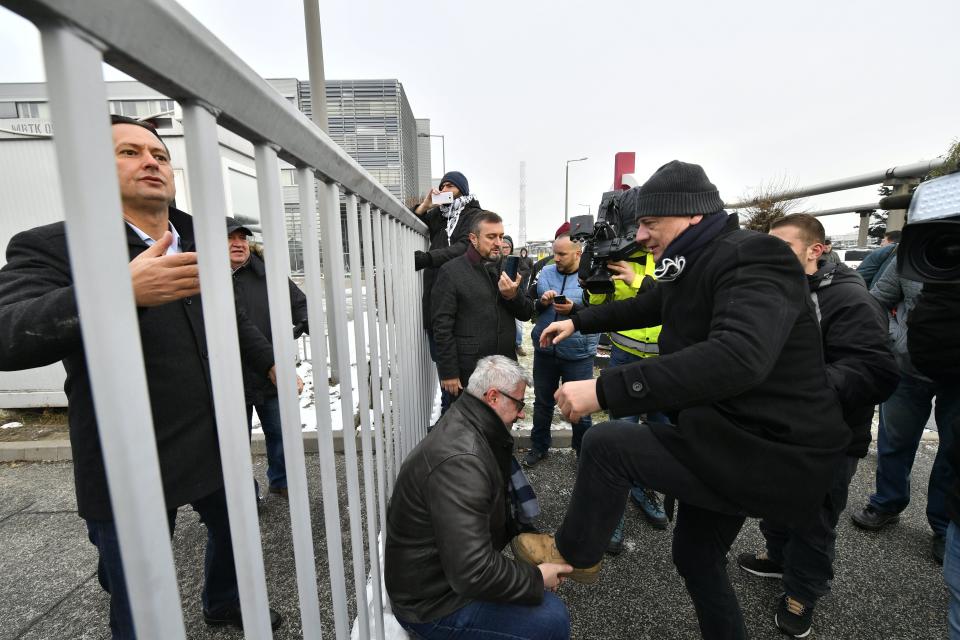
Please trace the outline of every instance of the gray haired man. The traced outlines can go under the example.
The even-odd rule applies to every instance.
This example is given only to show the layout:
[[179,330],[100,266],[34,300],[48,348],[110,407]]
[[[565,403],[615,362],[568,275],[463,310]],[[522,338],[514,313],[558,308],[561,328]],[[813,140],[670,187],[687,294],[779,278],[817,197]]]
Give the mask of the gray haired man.
[[460,400],[453,404],[423,441],[410,453],[399,472],[388,512],[385,551],[385,583],[395,613],[402,626],[420,638],[447,637],[453,628],[461,633],[484,632],[508,633],[515,638],[551,640],[569,638],[569,615],[564,603],[552,593],[572,566],[547,562],[534,567],[506,557],[499,552],[520,530],[507,501],[514,443],[509,427],[523,415],[525,388],[532,383],[528,374],[514,361],[498,354],[480,359]]

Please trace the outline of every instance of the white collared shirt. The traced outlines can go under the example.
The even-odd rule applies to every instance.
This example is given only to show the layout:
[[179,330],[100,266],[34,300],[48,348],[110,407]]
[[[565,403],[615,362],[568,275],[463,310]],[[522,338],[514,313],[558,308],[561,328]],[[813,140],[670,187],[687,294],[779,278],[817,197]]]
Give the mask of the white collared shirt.
[[[171,244],[168,248],[165,255],[177,254],[182,253],[181,243],[179,234],[172,222],[168,220],[169,229],[173,235],[173,240]],[[144,242],[148,247],[153,246],[157,241],[145,233],[135,225],[125,220],[130,227]]]

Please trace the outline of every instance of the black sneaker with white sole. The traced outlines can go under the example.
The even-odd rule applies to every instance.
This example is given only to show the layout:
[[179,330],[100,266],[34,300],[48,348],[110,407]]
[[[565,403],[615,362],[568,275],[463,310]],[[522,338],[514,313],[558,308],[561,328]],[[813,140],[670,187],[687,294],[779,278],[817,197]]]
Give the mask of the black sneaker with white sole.
[[810,634],[813,614],[813,607],[809,607],[784,593],[779,597],[778,609],[775,615],[775,623],[782,632],[794,638],[805,638]]
[[742,553],[737,558],[737,564],[743,570],[751,574],[759,577],[780,579],[783,575],[783,567],[770,559],[765,551],[755,553]]

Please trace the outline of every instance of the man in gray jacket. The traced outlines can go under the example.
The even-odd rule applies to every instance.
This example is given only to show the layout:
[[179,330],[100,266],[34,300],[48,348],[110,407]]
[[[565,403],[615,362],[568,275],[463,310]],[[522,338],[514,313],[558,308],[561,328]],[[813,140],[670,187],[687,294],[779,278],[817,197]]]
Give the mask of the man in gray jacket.
[[447,638],[451,634],[477,632],[502,633],[504,637],[549,640],[569,638],[569,616],[565,604],[551,592],[563,581],[559,576],[574,569],[568,565],[547,563],[534,567],[503,556],[500,551],[519,531],[506,499],[514,442],[509,428],[523,414],[525,388],[532,380],[515,361],[497,355],[480,359],[469,381],[465,392],[407,458],[399,472],[387,516],[385,551],[385,583],[396,616],[401,625],[419,638]]

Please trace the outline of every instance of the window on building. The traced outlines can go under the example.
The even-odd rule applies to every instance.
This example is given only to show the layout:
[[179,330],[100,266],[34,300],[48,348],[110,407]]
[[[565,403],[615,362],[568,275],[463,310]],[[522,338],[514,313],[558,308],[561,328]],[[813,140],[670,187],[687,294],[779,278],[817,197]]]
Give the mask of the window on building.
[[18,112],[16,103],[12,102],[0,102],[0,118],[17,118]]
[[44,102],[16,102],[17,117],[21,118],[44,119],[50,119],[50,112],[48,103]]
[[156,115],[162,113],[172,112],[174,109],[174,100],[120,100],[110,101],[109,106],[112,114],[135,118],[142,118]]
[[280,182],[281,186],[296,186],[296,169],[281,169],[281,173]]

